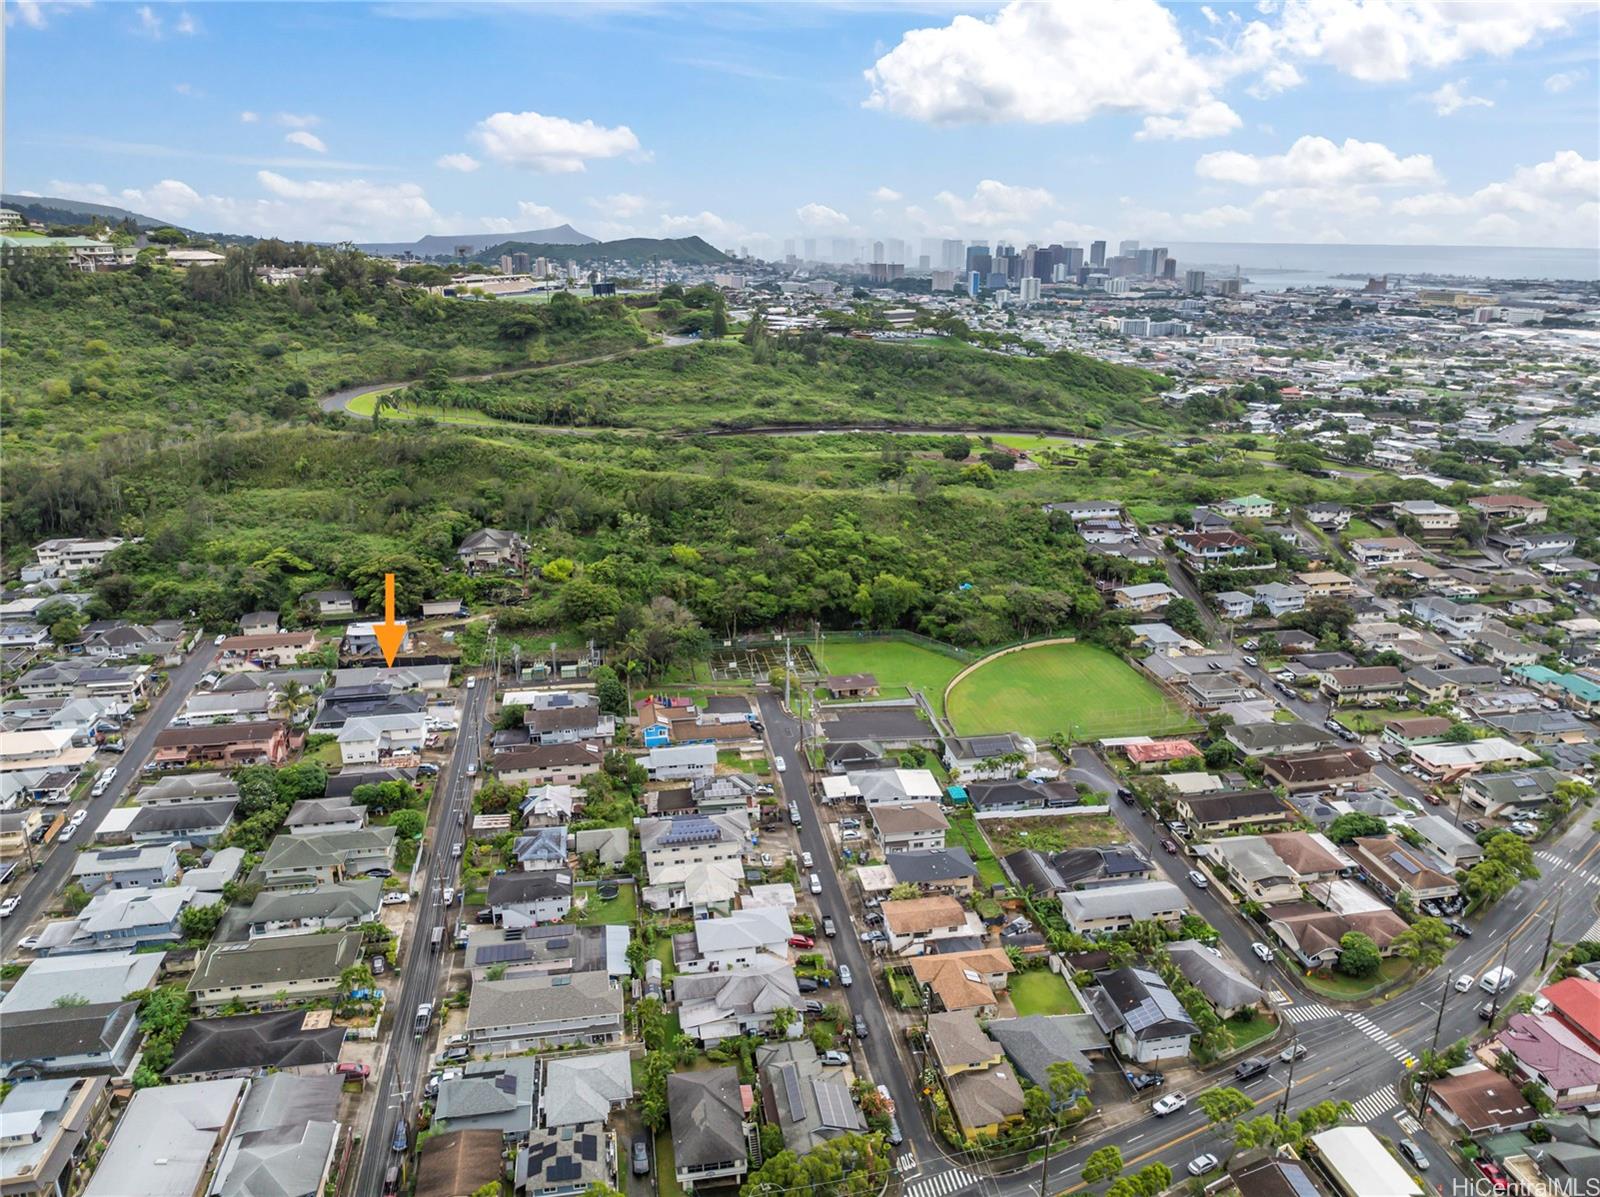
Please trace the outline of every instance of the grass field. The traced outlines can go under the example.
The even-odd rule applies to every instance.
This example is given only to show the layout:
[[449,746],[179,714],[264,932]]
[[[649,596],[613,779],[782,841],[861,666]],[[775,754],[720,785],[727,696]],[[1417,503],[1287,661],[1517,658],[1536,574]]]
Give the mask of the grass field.
[[937,710],[945,687],[963,666],[962,662],[940,652],[903,641],[830,638],[822,643],[820,653],[813,647],[820,666],[830,674],[848,674],[870,672],[876,676],[880,685],[880,697],[904,697],[907,688],[916,688],[924,693]]
[[1011,977],[1008,987],[1013,1004],[1019,1017],[1034,1015],[1078,1014],[1083,1012],[1064,979],[1046,969],[1040,968],[1016,973]]
[[946,847],[965,847],[977,867],[981,883],[986,887],[1006,884],[1008,880],[994,852],[975,818],[969,811],[958,809],[949,814],[949,828],[946,833]]
[[1128,841],[1128,833],[1110,812],[1103,815],[1070,815],[986,820],[986,833],[1000,854],[1007,854],[1029,848],[1044,852],[1058,852],[1073,848],[1111,845]]
[[1042,741],[1059,732],[1075,740],[1176,730],[1188,725],[1187,717],[1154,686],[1127,664],[1104,649],[1086,644],[1051,644],[997,657],[974,671],[951,692],[946,714],[958,732],[964,735],[1012,731]]
[[605,924],[630,925],[634,922],[636,914],[636,885],[623,885],[618,888],[617,897],[608,901],[600,899],[594,887],[580,887],[578,895],[586,895],[588,899],[581,914],[577,913],[575,901],[573,921],[584,924]]

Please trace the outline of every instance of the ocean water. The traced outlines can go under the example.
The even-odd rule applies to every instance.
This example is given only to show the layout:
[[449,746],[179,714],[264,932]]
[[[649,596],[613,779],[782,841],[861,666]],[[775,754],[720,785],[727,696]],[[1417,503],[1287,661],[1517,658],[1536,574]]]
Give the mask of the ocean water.
[[1339,244],[1169,243],[1170,254],[1178,259],[1178,270],[1203,269],[1213,278],[1233,275],[1235,268],[1251,279],[1246,289],[1330,286],[1348,286],[1361,280],[1338,276],[1427,275],[1490,279],[1600,280],[1600,248],[1357,245]]

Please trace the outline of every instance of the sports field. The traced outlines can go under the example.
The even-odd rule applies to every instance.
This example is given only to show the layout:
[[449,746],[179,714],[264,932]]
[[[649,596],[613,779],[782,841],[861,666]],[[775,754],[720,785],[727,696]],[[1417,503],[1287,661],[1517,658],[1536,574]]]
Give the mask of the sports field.
[[1150,734],[1184,728],[1189,722],[1185,713],[1165,697],[1156,686],[1110,652],[1089,644],[1055,644],[1026,649],[992,659],[967,676],[950,694],[946,715],[960,735],[1014,731],[1040,742],[1059,732],[1079,741],[1114,735]]
[[820,668],[831,675],[871,673],[878,679],[881,698],[905,698],[907,686],[923,691],[937,710],[945,687],[962,667],[963,663],[940,652],[907,642],[890,640],[861,640],[831,637],[822,642],[820,653],[812,646]]

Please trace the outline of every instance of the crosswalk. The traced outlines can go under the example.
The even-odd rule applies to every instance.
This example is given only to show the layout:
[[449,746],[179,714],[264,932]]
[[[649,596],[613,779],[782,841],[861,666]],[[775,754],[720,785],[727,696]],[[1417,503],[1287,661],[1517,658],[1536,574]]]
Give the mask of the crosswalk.
[[1395,1121],[1406,1134],[1411,1135],[1418,1134],[1422,1129],[1420,1123],[1410,1114],[1405,1111],[1396,1116]]
[[1399,1103],[1394,1086],[1390,1084],[1375,1092],[1352,1103],[1357,1121],[1364,1123],[1369,1123],[1385,1115],[1397,1107]]
[[1535,861],[1542,865],[1557,868],[1571,873],[1592,885],[1600,886],[1600,874],[1580,868],[1569,860],[1548,851],[1541,851],[1534,852]]
[[1394,1058],[1410,1069],[1416,1062],[1416,1057],[1402,1044],[1391,1036],[1373,1021],[1360,1013],[1347,1013],[1346,1018],[1350,1023]]
[[1600,939],[1600,918],[1599,917],[1579,939],[1589,941]]
[[977,1177],[961,1169],[957,1169],[921,1179],[904,1188],[904,1197],[944,1197],[978,1182]]
[[1289,1006],[1280,1006],[1277,1011],[1280,1016],[1293,1023],[1303,1023],[1339,1017],[1338,1012],[1321,1003],[1311,1002]]

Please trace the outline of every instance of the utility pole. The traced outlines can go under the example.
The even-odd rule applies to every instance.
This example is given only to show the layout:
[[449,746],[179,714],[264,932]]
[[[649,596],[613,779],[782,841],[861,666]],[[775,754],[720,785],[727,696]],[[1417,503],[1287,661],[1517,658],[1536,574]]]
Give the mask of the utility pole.
[[[1430,1053],[1436,1057],[1439,1038],[1441,1033],[1443,1015],[1451,990],[1451,978],[1448,973],[1444,980],[1444,985],[1441,995],[1430,1049]],[[1418,1118],[1425,1121],[1428,1092],[1431,1086],[1431,1077],[1425,1076],[1419,1094]]]
[[1280,1122],[1287,1117],[1292,1090],[1295,1066],[1298,1057],[1297,1048],[1297,1027],[1291,1037],[1289,1048],[1289,1068],[1284,1092],[1280,1100],[1277,1112],[1277,1116]]
[[789,638],[785,637],[785,667],[784,690],[784,708],[792,712],[790,704],[791,692],[791,681],[793,662]]
[[1046,1132],[1045,1148],[1041,1164],[1041,1177],[1039,1193],[1039,1197],[1049,1197],[1048,1182],[1049,1167],[1052,1148],[1057,1131],[1056,1123],[1052,1121]]
[[1549,959],[1553,946],[1553,937],[1560,917],[1563,893],[1558,889],[1556,896],[1556,903],[1550,923],[1544,948],[1541,958],[1540,971],[1541,977],[1547,967]]
[[1501,973],[1499,978],[1502,984],[1497,984],[1493,995],[1489,1020],[1491,1027],[1494,1019],[1498,1013],[1500,1002],[1500,995],[1506,988],[1503,984],[1505,968],[1509,953],[1510,938],[1509,935],[1503,949],[1500,965]]

